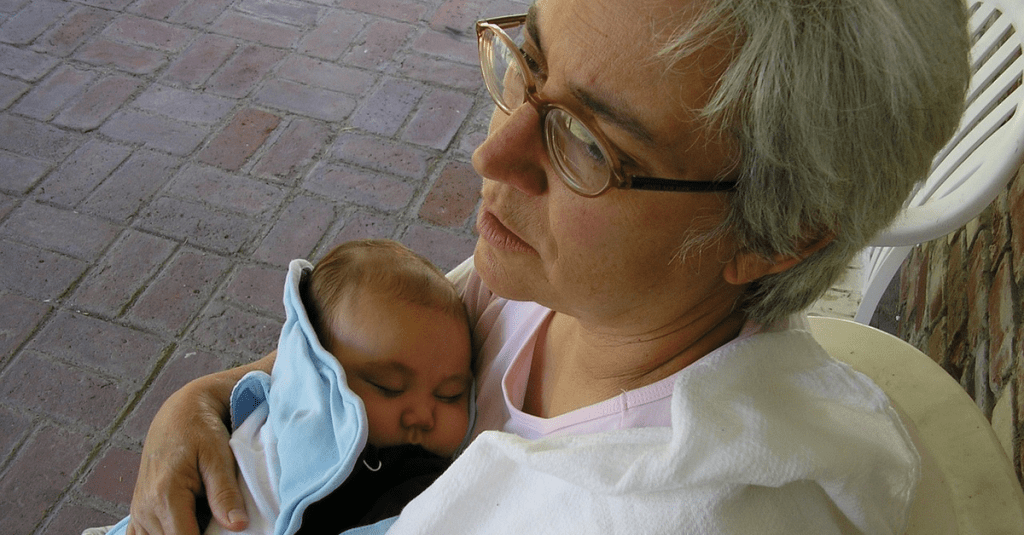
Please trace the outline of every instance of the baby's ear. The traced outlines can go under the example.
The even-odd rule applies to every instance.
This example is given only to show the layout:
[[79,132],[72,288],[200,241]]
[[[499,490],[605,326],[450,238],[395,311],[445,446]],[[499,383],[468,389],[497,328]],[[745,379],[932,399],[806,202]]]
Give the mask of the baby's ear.
[[730,261],[726,263],[723,275],[726,281],[735,285],[741,285],[749,283],[768,275],[778,274],[795,266],[814,253],[822,249],[834,240],[835,234],[830,232],[824,236],[806,240],[799,245],[797,254],[793,255],[776,254],[769,258],[747,250],[738,251]]

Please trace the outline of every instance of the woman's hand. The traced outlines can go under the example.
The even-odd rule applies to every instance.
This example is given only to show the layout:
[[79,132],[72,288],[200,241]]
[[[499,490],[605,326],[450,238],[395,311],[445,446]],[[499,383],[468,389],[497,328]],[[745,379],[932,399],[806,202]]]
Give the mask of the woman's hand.
[[228,444],[229,432],[224,422],[228,418],[231,387],[248,371],[259,369],[269,372],[272,367],[275,353],[255,363],[197,379],[178,390],[161,407],[150,426],[143,449],[140,469],[131,504],[131,519],[126,535],[199,535],[196,513],[196,497],[205,493],[215,521],[228,530],[237,531],[247,528],[248,519],[237,480],[235,460]]

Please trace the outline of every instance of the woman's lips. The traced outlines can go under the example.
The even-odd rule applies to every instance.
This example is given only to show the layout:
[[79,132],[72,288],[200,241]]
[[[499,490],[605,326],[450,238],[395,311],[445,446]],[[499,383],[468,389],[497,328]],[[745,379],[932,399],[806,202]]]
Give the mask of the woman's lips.
[[537,251],[508,228],[492,213],[485,209],[479,212],[477,223],[477,230],[482,238],[496,248],[513,252],[519,252],[537,254]]

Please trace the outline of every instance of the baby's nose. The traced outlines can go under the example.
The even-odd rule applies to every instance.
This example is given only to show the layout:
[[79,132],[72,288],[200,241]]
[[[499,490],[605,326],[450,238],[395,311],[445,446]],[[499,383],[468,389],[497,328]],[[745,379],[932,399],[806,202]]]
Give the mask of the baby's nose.
[[403,413],[401,422],[404,428],[418,428],[424,430],[430,430],[434,424],[433,403],[417,403],[409,406]]

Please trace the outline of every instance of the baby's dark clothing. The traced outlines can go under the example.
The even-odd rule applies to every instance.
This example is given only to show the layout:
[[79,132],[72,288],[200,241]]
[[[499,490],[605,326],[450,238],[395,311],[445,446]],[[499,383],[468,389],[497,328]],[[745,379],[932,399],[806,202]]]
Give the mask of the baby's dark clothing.
[[340,486],[323,499],[310,505],[303,514],[301,526],[296,535],[336,535],[347,529],[370,524],[399,514],[406,504],[428,487],[451,464],[451,460],[431,453],[418,446],[407,445],[379,449],[368,445],[360,455],[351,473]]

